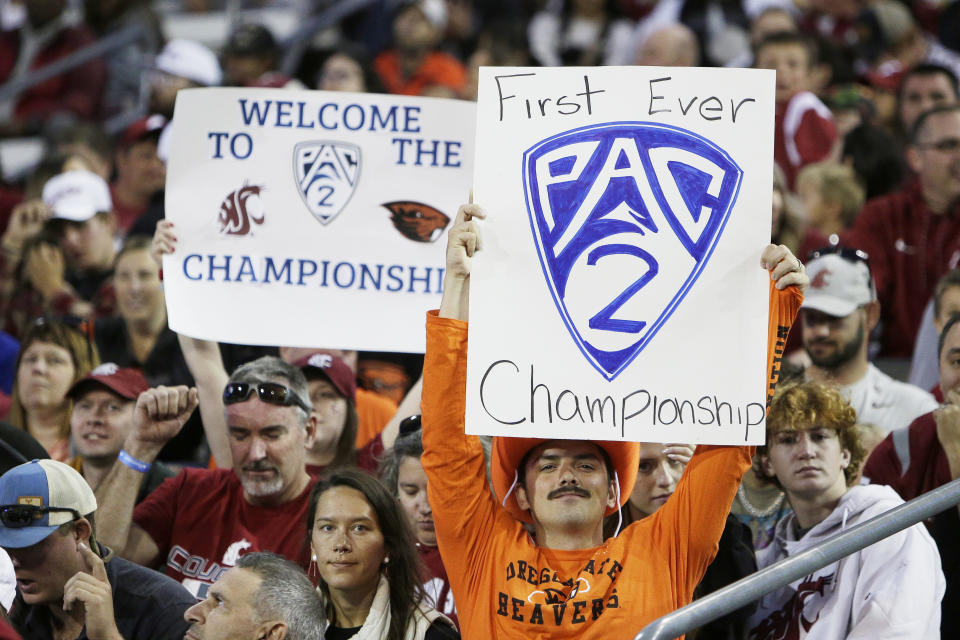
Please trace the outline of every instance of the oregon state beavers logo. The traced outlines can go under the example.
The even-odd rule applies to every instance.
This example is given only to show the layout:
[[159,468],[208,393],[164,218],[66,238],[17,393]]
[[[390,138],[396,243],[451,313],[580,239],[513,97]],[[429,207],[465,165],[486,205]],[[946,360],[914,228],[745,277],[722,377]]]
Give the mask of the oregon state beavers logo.
[[439,238],[450,221],[450,217],[428,204],[412,201],[396,201],[381,204],[391,212],[391,220],[395,228],[408,239],[420,242],[434,242]]
[[220,206],[218,221],[220,225],[220,232],[227,235],[247,235],[251,233],[252,229],[251,221],[258,225],[264,223],[264,214],[260,194],[264,187],[245,184],[242,188],[232,192],[225,197]]
[[810,287],[815,289],[819,289],[825,287],[828,283],[826,277],[833,274],[827,269],[823,269],[816,274],[810,281]]
[[579,594],[588,593],[591,587],[589,581],[581,575],[577,580],[576,584],[572,586],[569,592],[550,587],[534,591],[527,597],[528,602],[535,604],[539,602],[541,604],[557,604],[574,598]]

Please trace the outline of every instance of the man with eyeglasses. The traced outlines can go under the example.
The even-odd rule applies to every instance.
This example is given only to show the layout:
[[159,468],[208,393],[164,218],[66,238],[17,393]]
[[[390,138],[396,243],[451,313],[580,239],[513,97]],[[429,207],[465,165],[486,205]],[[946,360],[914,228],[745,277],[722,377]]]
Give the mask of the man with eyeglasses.
[[17,593],[10,615],[13,626],[23,637],[33,640],[121,640],[180,640],[188,627],[182,616],[194,602],[189,592],[165,576],[114,556],[110,549],[98,543],[94,523],[97,501],[85,480],[69,466],[52,460],[34,460],[13,468],[0,478],[0,545],[11,555],[17,579]]
[[931,394],[917,387],[894,380],[868,361],[868,345],[870,334],[880,319],[880,304],[876,299],[866,254],[861,251],[831,247],[812,253],[806,264],[811,283],[800,309],[803,347],[812,362],[806,369],[806,378],[839,385],[857,413],[858,421],[874,425],[885,435],[891,431],[908,426],[915,418],[934,409],[938,404]]
[[869,254],[878,296],[881,305],[883,333],[880,356],[909,359],[927,300],[932,296],[937,280],[950,269],[960,264],[960,104],[932,108],[917,117],[905,158],[917,177],[901,190],[869,201],[857,217],[851,230],[841,236],[841,244],[861,249]]
[[[270,550],[306,567],[308,558],[302,534],[311,482],[305,468],[306,450],[312,443],[317,420],[311,414],[306,380],[299,369],[275,357],[262,357],[239,367],[228,380],[222,397],[232,469],[184,469],[179,476],[167,480],[134,509],[135,490],[164,444],[178,432],[196,404],[196,392],[183,387],[170,397],[151,397],[152,391],[171,391],[162,386],[139,396],[134,429],[125,442],[123,454],[98,489],[103,511],[101,536],[124,557],[147,566],[162,565],[169,576],[183,583],[200,601],[206,598],[209,587],[245,553]],[[149,419],[153,408],[165,419]]]

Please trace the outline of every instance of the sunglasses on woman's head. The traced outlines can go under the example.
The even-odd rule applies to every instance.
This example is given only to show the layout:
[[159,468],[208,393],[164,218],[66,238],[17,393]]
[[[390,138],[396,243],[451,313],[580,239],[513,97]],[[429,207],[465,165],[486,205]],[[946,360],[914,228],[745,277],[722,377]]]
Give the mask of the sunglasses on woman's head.
[[60,317],[39,316],[34,318],[31,322],[31,328],[36,329],[44,328],[53,329],[59,326],[72,330],[83,336],[86,347],[87,357],[90,362],[93,362],[93,347],[94,343],[93,324],[86,319],[71,315],[58,316]]

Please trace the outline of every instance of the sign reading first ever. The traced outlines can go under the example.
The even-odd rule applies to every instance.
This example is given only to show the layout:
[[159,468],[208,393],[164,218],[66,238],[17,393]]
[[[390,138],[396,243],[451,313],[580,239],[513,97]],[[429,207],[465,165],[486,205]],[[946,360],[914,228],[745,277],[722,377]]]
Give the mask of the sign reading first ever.
[[762,442],[765,412],[768,276],[759,266],[760,253],[769,241],[774,109],[774,76],[763,70],[633,67],[480,69],[474,196],[489,214],[483,222],[484,246],[472,260],[466,418],[468,433],[528,437],[726,444]]
[[179,244],[174,255],[165,257],[164,268],[169,321],[172,329],[190,336],[247,344],[271,344],[414,352],[423,350],[423,313],[439,304],[444,270],[444,233],[469,191],[472,178],[474,105],[461,101],[366,94],[257,89],[201,89],[179,92],[172,134],[166,197],[166,217],[174,222]]

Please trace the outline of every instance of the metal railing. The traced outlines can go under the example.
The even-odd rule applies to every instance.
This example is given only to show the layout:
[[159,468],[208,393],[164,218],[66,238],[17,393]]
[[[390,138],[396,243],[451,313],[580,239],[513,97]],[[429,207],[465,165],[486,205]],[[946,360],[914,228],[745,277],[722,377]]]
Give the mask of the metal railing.
[[849,555],[960,503],[960,478],[935,489],[889,511],[857,525],[803,552],[774,564],[650,623],[633,640],[666,640],[675,638],[751,603],[769,593]]
[[40,68],[16,78],[0,86],[0,102],[15,98],[24,91],[48,80],[105,55],[115,50],[142,39],[151,37],[140,25],[134,24],[102,38],[84,48]]
[[[152,42],[153,34],[139,24],[133,24],[98,40],[91,44],[43,67],[13,79],[0,86],[0,102],[13,99],[26,90],[134,42],[145,40],[148,45],[157,45]],[[289,74],[294,72],[310,40],[317,32],[334,25],[351,15],[374,4],[378,0],[340,0],[322,12],[308,19],[292,34],[281,43],[285,51],[281,67],[282,72]],[[240,21],[239,1],[235,0],[229,6],[230,23]]]
[[339,22],[354,13],[373,5],[378,0],[341,0],[309,19],[282,43],[286,51],[280,66],[281,72],[287,75],[293,75],[311,38],[318,32]]

